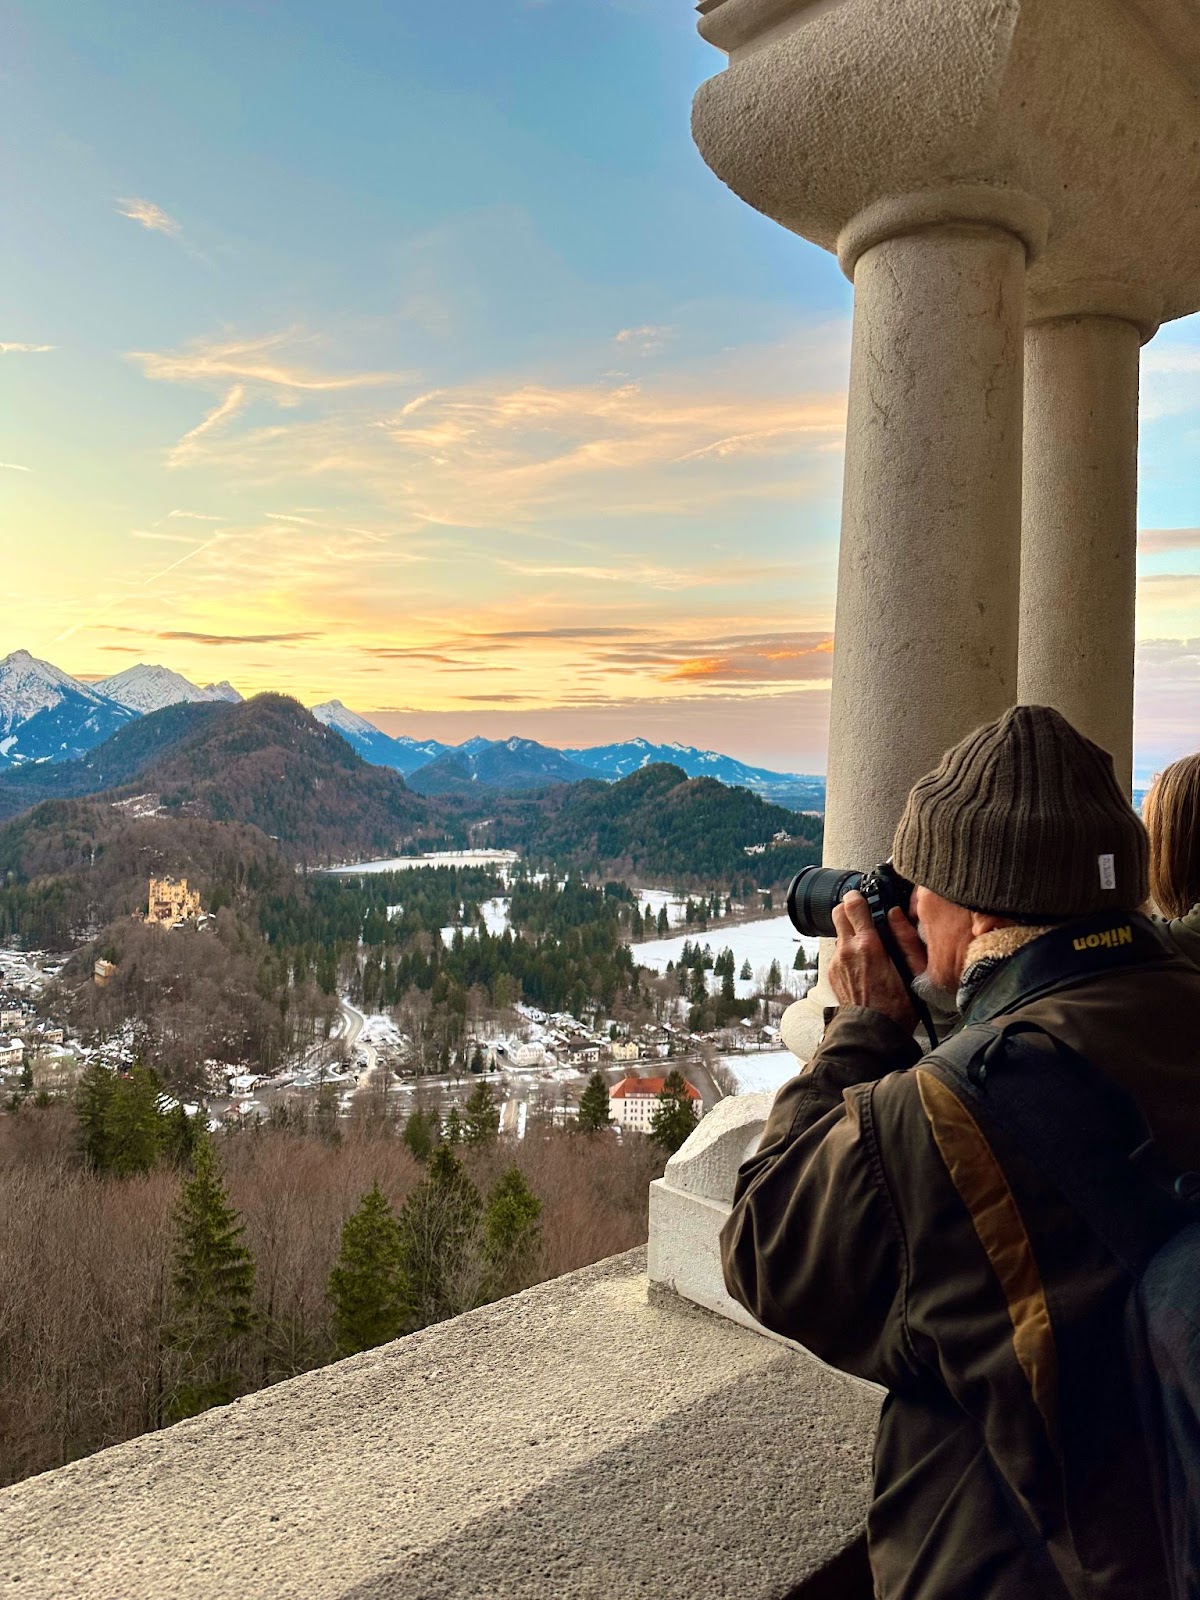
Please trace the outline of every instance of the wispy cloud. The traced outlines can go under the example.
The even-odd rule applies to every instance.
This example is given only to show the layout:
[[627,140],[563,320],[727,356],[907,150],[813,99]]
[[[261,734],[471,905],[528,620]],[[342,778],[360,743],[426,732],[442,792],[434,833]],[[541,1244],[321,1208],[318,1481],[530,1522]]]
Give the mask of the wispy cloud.
[[0,470],[18,471],[19,472],[28,473],[33,470],[27,466],[9,462],[0,462]]
[[25,353],[46,353],[56,349],[56,345],[9,341],[10,342],[0,342],[0,354]]
[[1138,548],[1140,553],[1151,554],[1200,549],[1200,526],[1168,529],[1143,529],[1138,532]]
[[167,513],[168,519],[184,519],[215,523],[229,520],[218,515],[192,512],[188,510],[174,509]]
[[158,205],[143,198],[122,198],[117,201],[116,209],[119,214],[138,223],[148,230],[159,232],[173,237],[181,234],[181,225]]
[[[838,387],[796,392],[796,370],[831,372],[841,357],[845,331],[839,325],[788,344],[729,352],[640,382],[606,381],[559,383],[524,377],[425,388],[419,393],[375,399],[374,390],[402,389],[411,379],[396,371],[317,370],[310,357],[314,340],[294,333],[199,343],[178,351],[132,353],[148,377],[158,381],[224,386],[221,400],[174,448],[174,465],[203,466],[245,486],[338,480],[387,509],[391,530],[518,528],[560,545],[562,517],[711,516],[721,503],[744,499],[799,500],[836,491],[834,457],[844,435],[845,398]],[[282,415],[261,423],[253,415],[256,396],[286,407]]]
[[170,466],[180,466],[199,457],[199,441],[222,426],[241,411],[246,403],[246,385],[238,383],[232,386],[222,400],[205,415],[202,421],[184,435],[171,450],[168,459]]
[[327,393],[398,383],[406,375],[390,371],[320,372],[296,359],[296,347],[312,346],[318,341],[294,328],[255,338],[197,341],[182,350],[166,352],[133,351],[128,358],[140,364],[148,378],[183,383],[210,383],[214,380],[235,380],[281,390]]
[[317,631],[294,631],[275,633],[245,634],[216,634],[177,630],[155,632],[152,637],[164,641],[179,641],[216,646],[242,645],[251,644],[255,645],[314,640],[323,636]]
[[674,330],[667,325],[647,325],[621,329],[615,336],[615,342],[644,355],[654,353],[662,349],[672,335]]

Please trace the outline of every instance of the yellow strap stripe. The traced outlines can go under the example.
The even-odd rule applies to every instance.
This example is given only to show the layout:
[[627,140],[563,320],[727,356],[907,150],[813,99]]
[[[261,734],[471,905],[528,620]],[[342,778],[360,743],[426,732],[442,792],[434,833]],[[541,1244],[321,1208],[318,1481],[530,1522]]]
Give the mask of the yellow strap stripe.
[[1023,1220],[1003,1172],[983,1132],[963,1102],[934,1074],[917,1068],[918,1091],[937,1146],[1003,1291],[1013,1329],[1013,1348],[1052,1441],[1056,1437],[1057,1355],[1044,1288]]

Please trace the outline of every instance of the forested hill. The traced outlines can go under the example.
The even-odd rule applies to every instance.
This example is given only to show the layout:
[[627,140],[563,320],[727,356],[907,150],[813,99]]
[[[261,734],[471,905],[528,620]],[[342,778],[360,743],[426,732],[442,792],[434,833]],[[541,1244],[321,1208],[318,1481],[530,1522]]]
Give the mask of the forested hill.
[[[747,789],[726,786],[711,778],[689,778],[679,767],[654,763],[613,784],[590,780],[558,789],[537,800],[496,808],[496,841],[517,848],[529,856],[608,875],[643,875],[711,883],[737,877],[765,886],[777,883],[820,859],[821,819],[767,803]],[[777,832],[791,836],[788,843],[772,843]],[[747,847],[766,845],[764,852],[747,855]]]
[[226,708],[137,774],[136,779],[105,796],[111,803],[147,795],[160,814],[252,825],[273,839],[295,860],[316,864],[454,842],[443,821],[423,799],[411,793],[398,773],[366,764],[337,733],[321,724],[293,699],[271,693]]
[[0,772],[0,821],[19,814],[42,801],[90,795],[128,783],[156,761],[234,710],[227,702],[197,702],[172,705],[129,722],[93,750],[71,761],[39,763]]

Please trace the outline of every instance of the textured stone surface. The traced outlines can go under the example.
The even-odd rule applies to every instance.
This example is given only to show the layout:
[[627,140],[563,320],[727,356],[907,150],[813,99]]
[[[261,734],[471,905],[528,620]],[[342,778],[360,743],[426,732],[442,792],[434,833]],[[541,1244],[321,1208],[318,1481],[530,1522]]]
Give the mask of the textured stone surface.
[[856,215],[883,198],[957,184],[1016,188],[1044,203],[1050,215],[1049,244],[1031,272],[1031,294],[1067,311],[1071,285],[1100,280],[1155,297],[1153,321],[1182,316],[1200,307],[1200,100],[1200,11],[1180,0],[797,0],[724,0],[701,16],[700,32],[730,55],[730,67],[700,87],[693,108],[693,131],[702,154],[719,177],[755,208],[829,250]]
[[1104,315],[1036,322],[1026,333],[1024,475],[1018,699],[1055,706],[1089,737],[1113,754],[1118,780],[1131,792],[1134,670],[1139,332],[1132,323]]
[[864,1516],[877,1397],[810,1358],[647,1287],[642,1252],[633,1252],[8,1490],[0,1494],[0,1589],[28,1600],[239,1600],[258,1595],[290,1600],[588,1600],[782,1596],[850,1544]]
[[731,1096],[722,1100],[705,1116],[685,1143],[666,1163],[665,1180],[673,1189],[724,1202],[731,1200],[738,1169],[745,1158],[755,1149],[774,1100],[773,1092]]
[[1016,696],[1017,664],[1025,254],[1015,234],[986,228],[942,226],[884,241],[869,249],[857,262],[836,620],[824,852],[828,863],[866,868],[889,856],[895,825],[912,782],[972,728],[1002,713]]

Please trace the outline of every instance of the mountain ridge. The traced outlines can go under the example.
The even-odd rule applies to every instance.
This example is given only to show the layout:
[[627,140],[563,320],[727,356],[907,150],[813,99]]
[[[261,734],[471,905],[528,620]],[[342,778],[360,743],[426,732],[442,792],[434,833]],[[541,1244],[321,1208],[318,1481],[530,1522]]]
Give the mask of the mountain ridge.
[[[517,736],[496,740],[475,736],[456,746],[387,733],[336,698],[309,708],[317,722],[335,731],[368,764],[398,772],[418,793],[464,796],[482,789],[534,789],[593,777],[611,783],[653,764],[676,765],[690,777],[710,776],[725,784],[749,788],[764,799],[797,810],[823,811],[825,782],[821,776],[779,772],[678,742],[651,742],[640,737],[604,745],[560,748]],[[0,660],[0,774],[33,765],[56,765],[78,761],[134,719],[185,704],[244,703],[239,692],[226,682],[201,687],[161,664],[141,663],[94,683],[85,683],[22,649]],[[72,785],[86,780],[77,772],[61,791],[50,781],[21,792],[79,793]]]

